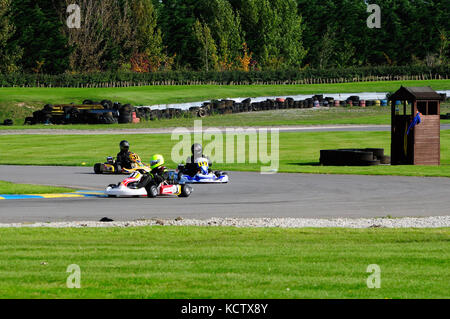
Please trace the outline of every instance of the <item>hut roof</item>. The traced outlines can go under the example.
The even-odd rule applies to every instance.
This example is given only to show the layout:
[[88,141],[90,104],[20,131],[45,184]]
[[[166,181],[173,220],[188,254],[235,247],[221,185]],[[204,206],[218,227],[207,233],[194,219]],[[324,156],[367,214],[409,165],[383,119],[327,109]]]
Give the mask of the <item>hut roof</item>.
[[441,96],[435,91],[430,87],[403,87],[403,85],[400,89],[390,96],[389,100],[441,100]]

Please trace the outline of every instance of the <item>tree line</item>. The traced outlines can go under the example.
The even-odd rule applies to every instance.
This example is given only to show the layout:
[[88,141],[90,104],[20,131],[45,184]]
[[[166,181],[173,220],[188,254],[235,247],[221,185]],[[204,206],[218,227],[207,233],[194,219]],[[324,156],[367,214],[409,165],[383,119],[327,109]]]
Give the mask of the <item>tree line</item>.
[[[369,29],[365,23],[369,15],[366,2],[361,0],[76,0],[0,0],[0,72],[4,74],[18,72],[44,74],[133,71],[139,73],[166,71],[255,71],[292,69],[296,70],[359,67],[421,65],[431,67],[448,64],[449,50],[448,40],[450,19],[447,1],[431,0],[372,0],[381,7],[381,27]],[[68,28],[67,21],[69,14],[66,8],[74,2],[80,9],[80,28]]]

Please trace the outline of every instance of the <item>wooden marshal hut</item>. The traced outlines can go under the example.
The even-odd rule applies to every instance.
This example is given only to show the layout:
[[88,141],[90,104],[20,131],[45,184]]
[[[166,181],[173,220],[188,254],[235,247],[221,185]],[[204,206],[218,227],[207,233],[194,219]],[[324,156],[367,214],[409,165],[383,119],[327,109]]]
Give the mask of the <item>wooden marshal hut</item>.
[[[440,165],[440,106],[441,96],[430,87],[402,87],[398,91],[391,95],[389,99],[391,104],[391,165]],[[420,123],[416,120],[416,125],[411,125],[418,113],[420,111]]]

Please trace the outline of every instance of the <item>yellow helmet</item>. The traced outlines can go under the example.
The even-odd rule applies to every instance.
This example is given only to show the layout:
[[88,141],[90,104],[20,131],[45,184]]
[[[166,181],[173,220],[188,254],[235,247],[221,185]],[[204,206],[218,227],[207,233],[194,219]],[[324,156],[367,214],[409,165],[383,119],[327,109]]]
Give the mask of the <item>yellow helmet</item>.
[[154,169],[163,165],[164,163],[164,157],[162,155],[158,154],[154,155],[153,155],[150,161],[150,165],[151,169]]
[[141,161],[140,157],[135,153],[130,153],[129,158],[132,162],[137,163]]

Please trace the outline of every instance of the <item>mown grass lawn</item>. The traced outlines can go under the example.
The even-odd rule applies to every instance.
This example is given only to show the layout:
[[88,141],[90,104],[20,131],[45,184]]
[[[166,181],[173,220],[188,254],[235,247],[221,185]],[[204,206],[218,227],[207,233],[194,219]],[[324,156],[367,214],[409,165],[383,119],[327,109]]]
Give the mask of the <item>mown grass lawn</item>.
[[[88,98],[97,101],[105,99],[138,105],[149,105],[188,102],[194,102],[206,100],[227,98],[309,94],[334,93],[385,92],[394,92],[402,85],[407,86],[430,86],[437,90],[450,90],[450,80],[428,80],[426,81],[400,81],[327,84],[297,85],[251,85],[231,86],[210,85],[188,86],[154,86],[119,88],[99,88],[95,89],[73,88],[0,88],[0,119],[11,118],[15,120],[16,124],[22,124],[25,117],[31,115],[34,109],[42,108],[46,103],[57,104],[74,102],[79,103]],[[368,124],[378,124],[386,118],[372,119],[372,115],[369,111],[366,117],[359,122],[352,116],[342,118],[344,124],[353,124],[357,123]],[[303,123],[301,118],[285,121],[282,117],[274,120],[276,125],[287,124],[321,124],[321,118],[313,118]],[[145,123],[144,127],[178,126],[185,123],[181,122],[160,121],[164,123],[153,122]],[[251,119],[229,116],[222,125],[244,125],[239,123]],[[272,125],[270,121],[266,124],[266,120],[262,119],[246,125]],[[215,119],[210,119],[210,124],[215,126],[220,125],[222,121]],[[108,126],[103,125],[96,128],[107,128]],[[334,120],[329,117],[324,120]]]
[[62,187],[46,186],[42,185],[24,184],[15,183],[4,181],[0,181],[0,195],[20,194],[43,194],[62,193],[71,192],[74,190],[67,188]]
[[[20,158],[5,156],[0,157],[0,164],[45,165],[81,165],[85,162],[88,167],[105,160],[106,156],[117,154],[119,141],[126,139],[131,143],[131,150],[139,154],[144,162],[148,162],[151,156],[158,153],[164,156],[168,167],[174,169],[178,164],[171,160],[172,149],[180,140],[172,140],[170,134],[142,134],[140,135],[5,135],[0,136],[0,149],[7,149],[9,154],[20,154]],[[279,142],[279,172],[334,174],[396,175],[425,176],[441,176],[450,177],[450,130],[441,130],[441,166],[414,166],[410,165],[400,166],[344,167],[319,166],[320,149],[349,148],[385,148],[385,154],[390,154],[390,132],[320,132],[306,133],[302,132],[280,133]],[[247,149],[246,152],[247,158],[245,163],[224,163],[226,156],[226,146],[223,150],[222,164],[215,160],[214,169],[252,171],[259,171],[262,166],[269,165],[260,162],[254,163],[249,163]],[[206,150],[210,141],[203,141]]]
[[[42,228],[0,229],[0,298],[450,298],[450,233],[449,229],[300,229],[205,227],[162,227],[90,229],[56,229]],[[69,274],[65,271],[70,264],[79,265],[81,272],[81,289],[68,289],[65,284]],[[381,269],[381,289],[371,289],[367,288],[367,266],[376,263]]]

